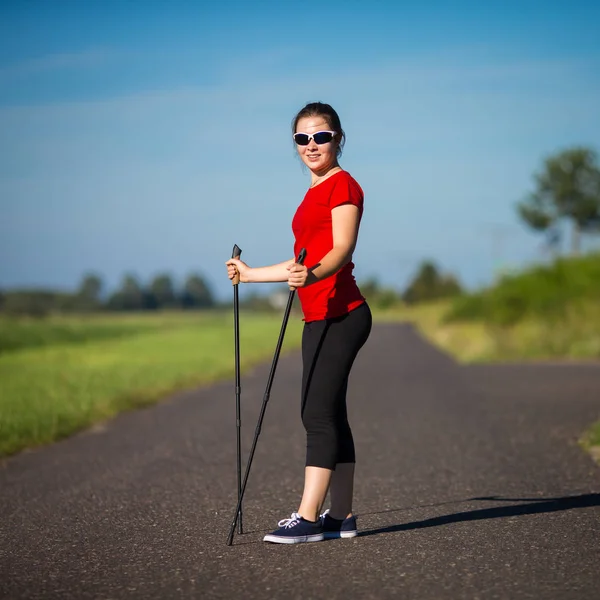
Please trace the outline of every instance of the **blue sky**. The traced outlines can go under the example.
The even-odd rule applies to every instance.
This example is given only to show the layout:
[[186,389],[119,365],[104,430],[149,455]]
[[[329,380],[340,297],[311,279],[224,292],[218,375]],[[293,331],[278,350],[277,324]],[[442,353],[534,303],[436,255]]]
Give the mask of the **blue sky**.
[[600,148],[600,8],[593,2],[412,3],[394,2],[298,2],[18,1],[2,0],[0,10],[0,287],[39,286],[73,289],[87,270],[99,273],[111,289],[130,271],[144,281],[165,270],[179,281],[192,270],[205,274],[218,296],[227,300],[231,292],[223,264],[236,242],[251,266],[278,262],[292,256],[291,218],[308,185],[308,175],[294,154],[289,123],[307,101],[329,101],[339,113],[348,138],[341,165],[355,176],[366,193],[365,214],[355,257],[357,279],[375,276],[383,283],[401,288],[423,258],[430,258],[472,287],[488,283],[499,265],[520,267],[541,259],[540,239],[518,223],[513,204],[531,190],[532,175],[546,155],[576,143]]

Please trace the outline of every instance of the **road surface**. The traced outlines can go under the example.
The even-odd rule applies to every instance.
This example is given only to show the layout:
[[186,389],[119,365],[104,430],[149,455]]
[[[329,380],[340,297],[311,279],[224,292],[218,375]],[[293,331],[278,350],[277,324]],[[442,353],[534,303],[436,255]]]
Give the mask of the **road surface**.
[[[592,365],[542,365],[460,366],[426,342],[408,325],[377,325],[356,363],[349,395],[349,411],[358,457],[354,507],[361,532],[358,538],[288,546],[265,544],[261,537],[297,508],[303,482],[304,434],[299,416],[300,361],[296,352],[281,357],[243,504],[245,533],[225,545],[236,502],[235,395],[232,380],[174,397],[155,407],[126,414],[65,441],[5,460],[0,469],[0,598],[71,599],[283,598],[556,599],[600,599],[600,468],[576,445],[577,436],[600,415],[600,367]],[[242,377],[242,415],[244,463],[249,451],[270,365],[266,364]]]

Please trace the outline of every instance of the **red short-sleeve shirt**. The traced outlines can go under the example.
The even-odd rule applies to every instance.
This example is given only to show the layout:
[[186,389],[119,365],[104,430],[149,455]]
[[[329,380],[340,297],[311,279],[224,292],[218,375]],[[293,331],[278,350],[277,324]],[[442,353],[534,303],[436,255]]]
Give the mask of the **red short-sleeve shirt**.
[[[308,191],[293,217],[292,228],[295,238],[294,251],[296,258],[303,247],[307,252],[304,264],[309,268],[319,263],[333,247],[332,220],[331,209],[344,204],[353,204],[359,208],[359,218],[362,218],[363,211],[364,195],[362,188],[347,171],[339,171]],[[365,300],[357,285],[353,274],[354,264],[350,262],[330,276],[306,287],[298,288],[297,292],[306,322],[340,316],[361,305]]]

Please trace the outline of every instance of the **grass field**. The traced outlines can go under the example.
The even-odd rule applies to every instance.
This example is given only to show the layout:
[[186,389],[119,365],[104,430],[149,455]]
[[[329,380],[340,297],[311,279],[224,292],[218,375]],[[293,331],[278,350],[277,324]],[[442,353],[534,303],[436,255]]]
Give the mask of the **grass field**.
[[28,348],[45,347],[60,344],[77,344],[116,338],[127,337],[136,334],[174,327],[179,323],[184,323],[190,318],[186,315],[157,315],[152,318],[144,315],[115,315],[110,316],[102,315],[55,317],[47,319],[23,318],[16,319],[0,318],[0,355]]
[[[0,455],[9,455],[25,448],[51,442],[125,410],[151,403],[172,392],[234,375],[233,319],[231,313],[206,313],[120,316],[58,317],[40,321],[0,321],[0,339],[8,331],[6,339],[21,340],[0,352]],[[242,314],[240,320],[241,367],[245,369],[259,361],[272,358],[281,327],[281,315]],[[294,315],[289,319],[282,354],[299,345],[301,332],[301,317]]]
[[405,321],[413,323],[427,339],[462,363],[557,359],[568,360],[600,360],[600,303],[593,302],[581,303],[566,312],[564,318],[554,320],[527,318],[511,327],[498,327],[483,321],[455,322],[446,323],[444,317],[450,306],[448,300],[409,307],[401,307],[377,313],[376,318],[381,321]]

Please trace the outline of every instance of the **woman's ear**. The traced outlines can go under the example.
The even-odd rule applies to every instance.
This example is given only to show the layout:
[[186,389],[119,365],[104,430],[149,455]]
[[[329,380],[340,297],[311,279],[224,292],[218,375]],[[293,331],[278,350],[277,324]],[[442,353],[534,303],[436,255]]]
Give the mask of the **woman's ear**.
[[338,157],[342,154],[342,150],[343,134],[339,132],[337,132],[334,138],[334,140],[336,144],[336,154]]

